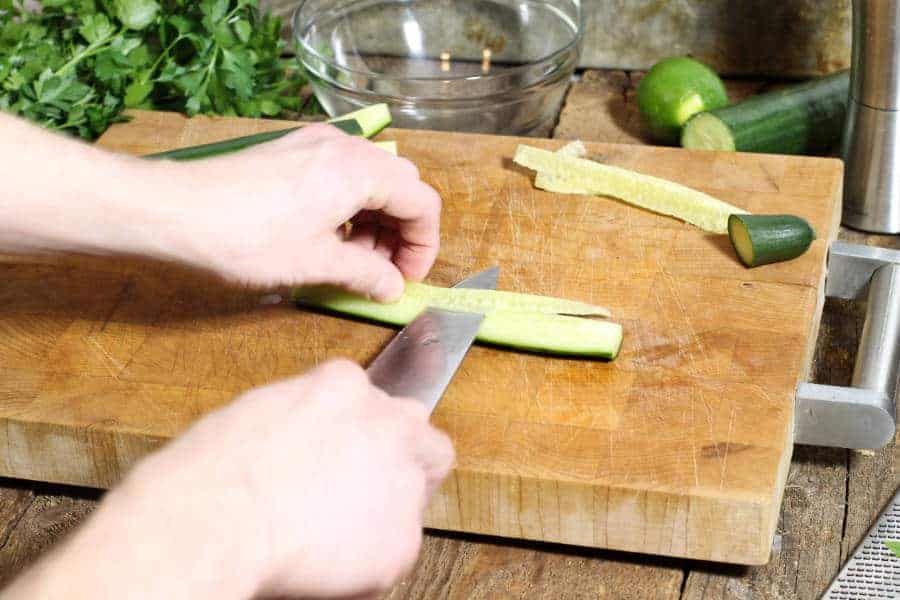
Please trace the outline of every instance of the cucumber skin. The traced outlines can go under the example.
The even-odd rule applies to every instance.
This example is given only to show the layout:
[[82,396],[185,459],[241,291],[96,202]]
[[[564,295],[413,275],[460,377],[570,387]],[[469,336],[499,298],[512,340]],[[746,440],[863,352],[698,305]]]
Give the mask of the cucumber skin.
[[[722,121],[731,131],[736,151],[782,154],[824,154],[834,148],[840,140],[843,130],[849,95],[849,71],[841,71],[830,75],[788,88],[751,97],[739,103],[707,112]],[[692,118],[686,124],[682,132],[682,147],[691,148],[685,142],[686,132],[691,126]]]
[[[301,128],[299,126],[286,129],[260,133],[211,143],[187,147],[148,155],[144,158],[157,159],[165,159],[181,161],[194,160],[212,157],[235,152],[255,145],[275,140]],[[354,120],[342,120],[331,124],[350,135],[361,136],[363,132],[359,124]]]
[[735,250],[743,264],[749,268],[795,259],[805,253],[816,237],[815,232],[806,220],[793,215],[732,215],[729,219],[729,236],[734,245],[733,227],[745,226],[753,248],[753,261],[748,264],[735,245]]

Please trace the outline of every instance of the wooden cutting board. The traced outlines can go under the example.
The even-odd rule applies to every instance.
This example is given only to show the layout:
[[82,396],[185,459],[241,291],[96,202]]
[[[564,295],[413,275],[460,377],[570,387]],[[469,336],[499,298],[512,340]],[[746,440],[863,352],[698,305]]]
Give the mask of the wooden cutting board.
[[[447,285],[488,266],[500,264],[500,289],[553,295],[607,305],[625,328],[624,351],[614,363],[550,358],[477,346],[472,349],[432,419],[454,439],[459,462],[426,513],[429,527],[734,563],[761,564],[768,560],[791,452],[794,388],[807,375],[822,305],[826,248],[836,233],[840,212],[841,162],[828,159],[692,152],[669,148],[587,144],[595,158],[693,186],[756,213],[799,213],[814,225],[820,239],[797,261],[748,270],[737,262],[726,239],[607,198],[555,195],[532,188],[533,175],[510,163],[518,142],[556,149],[561,141],[391,130],[379,137],[398,141],[400,153],[413,159],[444,200],[441,253],[429,281]],[[101,487],[112,486],[137,459],[240,391],[304,371],[329,357],[346,356],[366,364],[383,348],[395,330],[259,302],[263,292],[232,289],[205,275],[159,264],[119,259],[3,257],[0,263],[0,439],[0,475]],[[183,117],[160,113],[137,113],[134,122],[114,126],[99,142],[109,149],[140,154],[282,127],[291,123]]]

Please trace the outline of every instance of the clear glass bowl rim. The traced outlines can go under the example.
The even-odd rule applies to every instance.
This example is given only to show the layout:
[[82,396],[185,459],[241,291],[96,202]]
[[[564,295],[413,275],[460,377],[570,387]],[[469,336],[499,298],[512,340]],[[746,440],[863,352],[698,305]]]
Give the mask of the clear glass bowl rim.
[[[309,0],[301,0],[295,9],[291,19],[292,25],[291,36],[301,48],[303,53],[311,56],[319,60],[329,68],[345,74],[377,79],[385,81],[413,82],[418,81],[432,83],[462,81],[485,81],[495,79],[504,79],[516,74],[532,69],[537,65],[552,61],[558,57],[576,49],[583,39],[584,30],[583,15],[581,0],[570,0],[577,10],[577,29],[572,40],[564,46],[542,57],[492,75],[475,75],[452,77],[398,77],[347,68],[334,62],[306,44],[298,35],[300,15],[301,11]],[[316,76],[324,78],[326,74],[315,72]],[[306,63],[302,56],[296,58]]]

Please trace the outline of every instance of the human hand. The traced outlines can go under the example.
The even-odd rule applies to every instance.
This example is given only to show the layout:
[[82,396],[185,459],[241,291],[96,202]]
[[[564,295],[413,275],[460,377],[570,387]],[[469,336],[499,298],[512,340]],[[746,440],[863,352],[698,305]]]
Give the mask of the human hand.
[[[402,292],[405,279],[420,280],[428,273],[438,253],[440,200],[436,192],[420,180],[417,168],[408,160],[390,155],[362,138],[350,136],[330,125],[316,124],[279,139],[235,154],[191,163],[165,165],[173,182],[188,195],[180,219],[183,232],[180,257],[234,281],[259,286],[331,283],[380,300],[395,300]],[[352,234],[345,236],[344,222],[352,221]]]
[[160,451],[143,460],[105,499],[93,516],[59,552],[27,581],[10,598],[55,597],[50,590],[66,591],[65,598],[156,598],[343,597],[373,594],[387,589],[413,566],[422,540],[423,514],[427,502],[451,467],[454,452],[448,438],[429,424],[425,410],[415,401],[391,398],[370,384],[361,368],[344,360],[318,367],[304,376],[248,392],[232,403],[208,415]]

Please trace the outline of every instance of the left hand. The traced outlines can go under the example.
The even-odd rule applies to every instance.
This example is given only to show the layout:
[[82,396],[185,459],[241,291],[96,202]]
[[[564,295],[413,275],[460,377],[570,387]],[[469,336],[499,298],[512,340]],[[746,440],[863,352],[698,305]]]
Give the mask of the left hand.
[[[390,155],[364,139],[348,135],[329,125],[318,123],[277,140],[228,156],[188,163],[167,163],[153,166],[168,169],[168,178],[191,197],[180,206],[181,236],[175,256],[240,283],[266,287],[282,285],[331,283],[382,301],[396,299],[403,291],[404,279],[421,280],[436,259],[439,243],[440,198],[435,191],[420,180],[418,170],[410,161]],[[344,223],[353,220],[350,237],[344,236]]]

